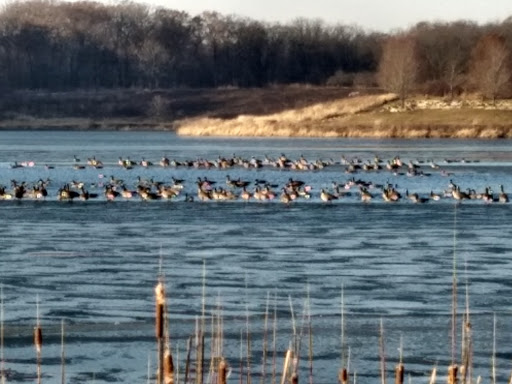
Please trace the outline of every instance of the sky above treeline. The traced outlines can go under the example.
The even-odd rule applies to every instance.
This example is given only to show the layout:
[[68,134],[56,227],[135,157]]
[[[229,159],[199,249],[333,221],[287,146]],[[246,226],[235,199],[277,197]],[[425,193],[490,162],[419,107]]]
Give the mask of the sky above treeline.
[[233,14],[243,16],[262,21],[286,23],[298,18],[321,19],[329,23],[338,23],[346,25],[358,25],[366,30],[387,32],[399,29],[405,29],[421,21],[441,21],[470,20],[482,24],[490,22],[500,22],[512,15],[512,0],[144,0],[135,2],[140,2],[150,5],[185,11],[194,16],[205,11],[217,11],[225,15]]

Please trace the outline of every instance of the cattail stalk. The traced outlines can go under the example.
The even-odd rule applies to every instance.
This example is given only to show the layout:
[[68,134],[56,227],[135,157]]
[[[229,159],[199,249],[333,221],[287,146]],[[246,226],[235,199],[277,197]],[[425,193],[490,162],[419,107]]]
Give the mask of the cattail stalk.
[[382,384],[386,384],[386,376],[385,355],[384,333],[383,321],[381,317],[380,326],[380,356],[381,376],[381,382]]
[[203,260],[202,286],[202,294],[201,315],[201,319],[200,328],[197,337],[197,350],[196,354],[197,358],[196,365],[196,384],[203,384],[203,377],[204,355],[204,343],[205,321],[206,295],[206,262],[207,261]]
[[165,290],[161,275],[160,275],[159,281],[155,288],[155,299],[156,303],[155,312],[155,333],[157,341],[157,359],[158,363],[157,380],[157,384],[162,384],[164,380],[164,334],[165,318],[164,320],[165,312]]
[[341,302],[340,311],[341,319],[340,326],[341,324],[340,335],[340,342],[341,366],[338,372],[338,378],[339,384],[348,384],[348,380],[349,376],[348,370],[345,364],[345,330],[344,307],[344,287],[342,284],[341,291]]
[[188,384],[190,368],[191,354],[192,346],[192,342],[193,336],[190,336],[187,341],[187,349],[186,356],[185,369],[184,380],[184,384]]
[[243,329],[240,329],[240,374],[239,383],[242,384],[243,384],[244,371],[244,367],[243,348]]
[[0,374],[1,384],[5,384],[5,376],[4,355],[4,305],[3,288],[3,284],[1,284],[0,287]]
[[452,312],[451,335],[451,366],[455,365],[456,341],[456,334],[457,312],[457,286],[456,263],[456,236],[457,214],[457,207],[455,204],[454,219],[454,227],[453,250],[453,265],[452,288]]
[[147,378],[146,383],[149,384],[151,383],[151,361],[150,354],[148,353],[147,370]]
[[469,286],[467,268],[467,262],[465,263],[466,283],[466,309],[462,329],[464,337],[463,338],[463,380],[465,384],[472,384],[472,358],[473,354],[472,347],[472,334],[470,317],[469,298]]
[[492,384],[496,384],[496,314],[494,314],[493,319],[493,344],[492,357],[491,378],[491,382]]
[[437,369],[434,365],[434,369],[433,367],[430,377],[429,384],[434,384],[436,383],[437,373]]
[[286,352],[285,359],[283,365],[283,371],[282,375],[281,384],[285,384],[289,375],[290,366],[291,366],[293,358],[293,351],[290,347]]
[[213,311],[211,313],[210,330],[211,334],[210,335],[210,361],[208,375],[206,383],[212,383],[212,382],[216,368],[216,364],[219,362],[216,362],[216,342],[215,319],[215,315]]
[[250,316],[249,310],[248,287],[248,279],[246,273],[245,280],[246,306],[246,353],[247,351],[246,362],[247,366],[246,371],[246,377],[247,375],[246,382],[248,384],[252,384],[251,369],[251,358],[252,360],[251,351],[251,339]]
[[36,303],[36,325],[34,328],[34,344],[36,351],[37,376],[37,384],[41,384],[42,376],[41,366],[42,358],[41,354],[42,350],[42,330],[40,325],[39,312],[39,300],[37,296]]
[[267,296],[265,313],[264,322],[263,339],[262,364],[261,381],[260,382],[261,384],[265,384],[266,374],[267,359],[268,341],[268,326],[269,308],[270,294],[271,293],[267,292]]
[[308,334],[309,338],[308,347],[309,373],[309,384],[313,384],[313,331],[312,324],[311,309],[310,294],[309,283],[308,286],[308,293],[307,291],[308,306],[307,311],[308,309]]
[[403,384],[404,380],[404,375],[403,354],[403,339],[401,335],[400,339],[399,356],[399,363],[396,365],[395,370],[395,384]]
[[275,292],[274,297],[274,306],[273,327],[273,347],[272,368],[272,384],[276,384],[276,380],[277,358],[277,295]]
[[61,323],[61,384],[65,384],[66,380],[65,379],[65,344],[64,333],[65,335],[64,328],[64,321],[62,318]]
[[292,347],[294,351],[296,350],[297,334],[296,324],[292,299],[290,294],[289,297],[289,301],[291,317],[292,323],[293,339],[293,345]]
[[179,367],[180,361],[180,346],[178,341],[176,344],[176,384],[180,384],[180,371]]

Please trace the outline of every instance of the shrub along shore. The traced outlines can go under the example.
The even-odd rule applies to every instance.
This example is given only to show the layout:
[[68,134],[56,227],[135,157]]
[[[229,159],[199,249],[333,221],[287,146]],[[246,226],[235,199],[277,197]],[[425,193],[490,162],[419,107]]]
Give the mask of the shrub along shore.
[[174,131],[183,136],[307,137],[388,138],[470,138],[493,139],[512,137],[512,100],[499,100],[495,105],[472,96],[460,97],[453,100],[429,97],[411,97],[403,107],[394,94],[382,93],[375,89],[358,90],[334,87],[288,86],[248,89],[229,88],[221,89],[178,89],[153,91],[136,89],[128,90],[82,91],[57,93],[31,92],[19,92],[4,95],[0,102],[0,129],[21,130],[79,130]]

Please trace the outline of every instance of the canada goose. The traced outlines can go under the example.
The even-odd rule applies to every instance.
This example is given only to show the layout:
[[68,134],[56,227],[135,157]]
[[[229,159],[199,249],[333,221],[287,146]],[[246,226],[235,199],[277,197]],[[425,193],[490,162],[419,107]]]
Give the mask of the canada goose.
[[88,158],[87,163],[89,165],[97,169],[99,169],[103,168],[103,163],[99,160],[98,160],[94,157],[90,158]]
[[373,197],[371,193],[364,187],[361,187],[360,189],[361,201],[366,202],[370,202]]
[[252,194],[245,188],[247,187],[243,187],[242,191],[240,195],[241,198],[246,201],[249,201],[252,196]]
[[149,187],[138,187],[137,192],[141,199],[145,201],[152,200],[156,200],[161,198],[161,196],[154,192],[153,193]]
[[226,184],[230,187],[242,188],[246,187],[250,185],[250,182],[248,181],[244,181],[240,180],[240,178],[236,180],[231,179],[229,175],[227,175],[226,178]]
[[330,202],[333,200],[339,199],[338,198],[338,197],[334,195],[329,193],[323,189],[321,189],[321,192],[320,197],[322,201],[326,202]]
[[45,188],[44,183],[39,183],[33,187],[33,197],[38,200],[45,199],[48,195],[47,189]]
[[91,199],[89,198],[94,198],[98,197],[98,194],[94,193],[90,193],[83,187],[82,186],[80,196],[79,194],[80,199],[85,201]]
[[170,165],[170,160],[166,157],[165,156],[160,159],[159,164],[162,167],[169,167]]
[[395,188],[388,184],[388,186],[383,189],[382,195],[383,199],[387,202],[395,202],[401,199],[401,195]]
[[59,189],[58,194],[58,199],[61,200],[67,201],[71,201],[75,198],[79,197],[79,193],[75,191],[70,189],[69,184],[65,184],[63,188]]
[[282,188],[282,192],[280,196],[280,202],[284,203],[285,204],[289,204],[292,200],[286,189],[287,188]]
[[185,180],[183,179],[178,179],[174,177],[171,177],[172,182],[173,180],[174,186],[179,186],[177,185],[183,186],[183,184]]
[[200,178],[197,184],[198,185],[197,192],[197,196],[200,201],[208,201],[212,199],[211,187],[210,184],[207,184],[207,189]]
[[105,196],[108,201],[112,201],[116,199],[120,194],[119,192],[115,190],[113,186],[109,185],[108,184],[105,188],[105,193],[104,191]]
[[126,169],[132,169],[136,164],[136,162],[132,161],[128,156],[125,160],[121,157],[119,157],[118,162],[119,165]]
[[286,186],[286,187],[291,188],[297,188],[302,186],[305,184],[304,181],[298,180],[294,180],[293,178],[289,178],[289,180]]
[[23,181],[21,184],[17,184],[13,179],[13,189],[14,187],[13,193],[15,198],[18,199],[22,199],[24,196],[26,191],[25,184]]
[[[137,193],[137,192],[127,189],[128,188],[124,185],[123,184],[120,194],[124,199],[130,199],[134,197]],[[117,196],[113,196],[114,198]]]
[[414,203],[425,203],[429,200],[426,198],[421,197],[416,193],[409,194],[408,190],[406,190],[406,197]]
[[492,192],[489,187],[486,187],[484,191],[485,192],[481,194],[481,198],[484,202],[488,203],[492,203],[494,201]]
[[430,198],[435,201],[437,201],[441,200],[441,195],[433,192],[432,190],[430,193]]
[[0,199],[6,200],[10,200],[13,199],[13,195],[7,192],[6,191],[5,187],[2,185],[0,185]]
[[161,197],[165,199],[171,199],[177,197],[179,194],[180,193],[171,187],[167,187],[162,185],[158,188],[158,192]]
[[143,157],[139,164],[143,167],[149,167],[153,165],[153,163],[152,162],[147,160],[144,158]]
[[465,192],[461,191],[459,186],[455,186],[455,187],[452,191],[452,197],[457,200],[459,201],[462,200],[469,199],[469,194]]

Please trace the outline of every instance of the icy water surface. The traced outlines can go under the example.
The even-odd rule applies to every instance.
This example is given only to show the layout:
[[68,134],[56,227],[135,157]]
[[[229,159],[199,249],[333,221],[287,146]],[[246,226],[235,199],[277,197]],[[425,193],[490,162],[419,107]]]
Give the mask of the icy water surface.
[[[172,343],[183,374],[187,339],[194,333],[196,316],[200,315],[202,267],[206,263],[207,314],[221,303],[224,320],[224,354],[233,370],[228,382],[239,382],[240,332],[246,332],[246,318],[249,314],[252,343],[252,380],[260,382],[264,315],[268,294],[271,314],[277,309],[277,364],[279,372],[292,335],[290,299],[293,305],[298,333],[303,327],[303,309],[309,287],[312,317],[315,383],[335,383],[340,362],[340,295],[344,285],[346,343],[350,348],[350,369],[360,382],[379,382],[379,322],[384,321],[389,378],[398,357],[399,339],[403,338],[405,367],[414,382],[425,383],[434,364],[443,377],[451,358],[450,319],[454,252],[458,266],[459,313],[463,312],[466,281],[472,315],[475,373],[488,381],[492,346],[493,314],[497,317],[498,378],[506,380],[510,371],[511,349],[512,267],[511,242],[512,222],[510,205],[469,200],[457,205],[451,198],[419,205],[405,200],[391,205],[376,199],[369,204],[360,203],[356,194],[327,205],[319,199],[319,189],[354,176],[379,183],[389,182],[424,194],[447,189],[450,179],[465,187],[481,190],[486,186],[512,188],[512,149],[508,141],[228,140],[224,139],[182,139],[168,133],[0,132],[0,184],[9,185],[11,179],[33,182],[40,178],[52,179],[48,201],[0,201],[0,218],[3,225],[0,241],[0,267],[5,305],[5,366],[11,382],[34,382],[35,356],[32,340],[37,296],[44,337],[43,370],[44,382],[60,382],[60,321],[66,324],[66,375],[70,383],[93,382],[146,383],[148,358],[155,372],[154,289],[162,255],[168,293]],[[314,187],[311,198],[286,205],[277,202],[184,202],[181,197],[174,201],[105,201],[103,196],[91,201],[60,202],[53,196],[62,183],[77,179],[96,184],[112,175],[134,185],[137,176],[168,180],[171,175],[186,180],[186,191],[195,192],[194,179],[205,176],[223,184],[227,174],[245,179],[264,178],[281,185],[291,177],[302,179]],[[164,155],[176,159],[214,158],[235,154],[246,157],[279,156],[333,159],[339,162],[340,155],[370,159],[376,154],[385,159],[400,155],[404,160],[436,161],[450,176],[425,168],[431,176],[413,177],[385,173],[346,175],[340,165],[313,172],[234,169],[226,170],[138,168],[128,171],[117,167],[118,156],[156,161]],[[105,162],[105,169],[72,170],[74,154],[83,160],[95,156]],[[308,380],[308,344],[304,338],[301,353],[301,381]],[[35,161],[35,167],[11,169],[12,162]],[[269,357],[266,382],[271,382]]]

